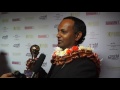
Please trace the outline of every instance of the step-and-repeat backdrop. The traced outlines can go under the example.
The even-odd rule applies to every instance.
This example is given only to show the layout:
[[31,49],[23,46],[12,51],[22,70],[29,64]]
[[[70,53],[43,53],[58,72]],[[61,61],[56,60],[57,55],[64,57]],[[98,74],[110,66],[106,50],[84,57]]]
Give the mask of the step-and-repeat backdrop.
[[[94,48],[94,52],[98,53],[101,60],[101,73],[100,77],[107,78],[111,77],[115,78],[120,77],[120,56],[119,58],[120,52],[120,12],[0,12],[0,52],[5,52],[8,64],[8,66],[12,71],[17,70],[19,70],[23,74],[25,69],[26,71],[26,62],[30,57],[31,59],[30,47],[34,44],[36,44],[40,46],[40,54],[42,53],[46,54],[46,56],[45,60],[42,65],[42,66],[46,71],[47,73],[49,70],[51,65],[50,60],[51,60],[51,56],[57,44],[57,40],[56,36],[57,32],[57,27],[60,22],[64,17],[69,16],[75,16],[81,19],[86,23],[87,29],[87,35],[85,40],[83,44],[81,45],[88,46]],[[3,69],[2,65],[3,63],[1,61],[0,65],[2,70]]]

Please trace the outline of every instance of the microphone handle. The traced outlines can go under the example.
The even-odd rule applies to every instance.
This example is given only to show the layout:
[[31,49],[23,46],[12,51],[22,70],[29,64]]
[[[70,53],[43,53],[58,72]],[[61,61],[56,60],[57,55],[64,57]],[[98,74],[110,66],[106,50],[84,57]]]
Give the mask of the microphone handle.
[[37,73],[33,72],[31,76],[31,78],[38,78],[39,72]]
[[34,78],[35,74],[35,72],[33,72],[31,76],[31,78]]

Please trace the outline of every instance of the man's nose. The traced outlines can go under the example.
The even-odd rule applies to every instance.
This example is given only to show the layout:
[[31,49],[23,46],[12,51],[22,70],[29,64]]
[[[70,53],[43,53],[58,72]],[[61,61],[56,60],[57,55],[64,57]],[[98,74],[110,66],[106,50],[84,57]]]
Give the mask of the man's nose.
[[60,35],[58,32],[56,35],[57,38],[61,36]]

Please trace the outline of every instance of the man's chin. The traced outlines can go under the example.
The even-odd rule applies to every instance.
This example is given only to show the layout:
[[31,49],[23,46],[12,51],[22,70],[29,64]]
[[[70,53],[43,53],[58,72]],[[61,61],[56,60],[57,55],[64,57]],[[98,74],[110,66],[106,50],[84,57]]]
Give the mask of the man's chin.
[[63,50],[63,46],[59,44],[58,43],[58,47],[62,48]]
[[63,46],[60,44],[56,45],[61,48]]
[[61,45],[57,44],[58,47],[61,47],[59,46]]

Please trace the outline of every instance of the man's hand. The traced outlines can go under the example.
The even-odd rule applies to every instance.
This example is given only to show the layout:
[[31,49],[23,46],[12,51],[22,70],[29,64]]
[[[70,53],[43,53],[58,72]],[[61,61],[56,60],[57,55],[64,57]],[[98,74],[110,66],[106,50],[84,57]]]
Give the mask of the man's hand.
[[36,57],[35,60],[29,59],[27,60],[26,67],[27,70],[31,70],[35,63],[37,59]]
[[12,73],[6,73],[4,74],[0,77],[1,78],[15,78]]

